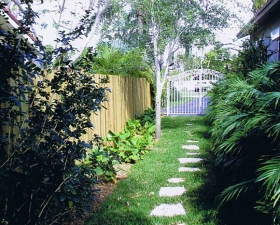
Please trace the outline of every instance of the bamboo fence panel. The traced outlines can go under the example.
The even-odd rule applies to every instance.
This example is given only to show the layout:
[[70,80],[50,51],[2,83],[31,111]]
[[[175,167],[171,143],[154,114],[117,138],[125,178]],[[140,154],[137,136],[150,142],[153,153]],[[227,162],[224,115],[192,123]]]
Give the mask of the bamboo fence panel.
[[[147,108],[152,106],[151,93],[150,85],[145,78],[137,78],[121,76],[109,76],[109,83],[103,85],[111,90],[111,92],[107,91],[107,95],[108,101],[102,103],[102,110],[92,114],[90,119],[94,126],[93,129],[88,129],[86,134],[82,136],[81,140],[87,141],[91,140],[94,136],[96,134],[102,137],[106,136],[109,130],[115,132],[119,132],[123,130],[126,122],[130,119],[134,119],[136,114],[142,114]],[[8,148],[12,147],[18,136],[18,127],[10,127],[5,124],[1,124],[2,126],[1,134],[8,134],[9,144]],[[22,118],[17,118],[18,123],[22,123],[24,119],[28,116],[29,106],[25,104],[22,104],[20,110],[28,113]],[[97,82],[101,78],[106,76],[104,75],[95,75],[94,78]],[[53,74],[46,74],[46,78],[51,80],[53,78]],[[10,85],[14,86],[15,82],[10,79]],[[59,96],[54,95],[52,99],[59,98]],[[39,78],[35,80],[35,84],[41,79]],[[1,108],[5,107],[1,102],[0,106]]]
[[[92,113],[91,117],[91,121],[94,125],[94,129],[89,129],[86,135],[81,138],[86,141],[92,139],[94,134],[96,134],[102,137],[106,136],[109,130],[115,132],[119,132],[123,130],[126,122],[130,119],[134,119],[136,114],[141,114],[148,108],[152,106],[151,94],[151,90],[150,85],[145,78],[137,78],[121,76],[109,76],[109,82],[110,83],[103,85],[111,90],[111,92],[107,92],[108,101],[103,103],[104,108],[96,114]],[[96,79],[102,78],[102,75],[95,75]]]

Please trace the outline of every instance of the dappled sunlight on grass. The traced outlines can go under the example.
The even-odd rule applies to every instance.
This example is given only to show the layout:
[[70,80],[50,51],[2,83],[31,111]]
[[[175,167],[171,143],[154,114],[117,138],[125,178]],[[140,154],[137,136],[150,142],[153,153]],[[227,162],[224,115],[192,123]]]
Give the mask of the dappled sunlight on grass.
[[[87,225],[100,224],[114,224],[118,225],[122,224],[131,225],[164,225],[185,223],[192,225],[211,225],[218,224],[217,217],[217,212],[214,206],[214,192],[211,179],[211,155],[208,153],[209,147],[208,141],[203,134],[207,129],[203,124],[203,117],[164,117],[162,120],[162,137],[160,141],[156,143],[153,150],[147,153],[143,159],[132,166],[127,179],[121,180],[117,185],[115,190],[100,207],[88,222]],[[171,217],[165,217],[149,216],[152,209],[163,203],[168,204],[173,204],[182,203],[187,213],[183,215]],[[203,162],[192,164],[180,164],[178,158],[188,157],[186,154],[187,151],[180,146],[187,144],[187,140],[199,140],[197,144],[200,148],[201,155],[192,157],[202,157],[207,158]],[[171,187],[174,186],[184,186],[187,191],[182,196],[164,197],[159,197],[159,191],[161,187]],[[195,172],[178,172],[180,166],[189,166],[201,168],[201,171]],[[186,180],[178,184],[173,184],[168,182],[168,178],[178,178],[180,177]],[[186,133],[187,128],[194,137]],[[185,124],[193,124],[191,127]]]

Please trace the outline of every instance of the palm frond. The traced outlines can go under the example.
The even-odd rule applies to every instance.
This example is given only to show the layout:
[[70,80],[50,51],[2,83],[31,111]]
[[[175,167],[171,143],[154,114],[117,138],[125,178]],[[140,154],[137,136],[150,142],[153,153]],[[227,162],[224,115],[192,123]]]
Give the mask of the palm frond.
[[231,186],[222,191],[222,192],[219,196],[220,203],[219,206],[220,207],[225,203],[230,201],[232,200],[236,200],[240,195],[245,193],[250,190],[253,186],[254,185],[254,181],[253,179],[251,180],[245,181]]
[[280,178],[280,156],[276,156],[274,157],[269,159],[262,163],[261,164],[260,168],[257,171],[259,174],[256,180],[256,182],[262,182],[267,187],[266,189],[270,192],[279,184]]

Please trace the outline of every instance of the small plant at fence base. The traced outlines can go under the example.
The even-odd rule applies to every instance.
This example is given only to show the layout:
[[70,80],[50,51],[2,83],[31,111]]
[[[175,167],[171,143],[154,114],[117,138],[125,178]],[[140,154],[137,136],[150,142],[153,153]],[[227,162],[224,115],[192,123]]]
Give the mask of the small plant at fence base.
[[80,166],[87,169],[87,170],[91,172],[89,174],[94,177],[92,178],[97,178],[100,182],[107,181],[114,181],[116,184],[116,172],[114,168],[114,165],[120,163],[120,159],[116,153],[109,150],[104,150],[102,146],[100,145],[94,148],[88,152],[87,156],[83,161]]
[[[108,135],[103,140],[108,143],[103,149],[114,152],[120,157],[122,161],[129,163],[135,162],[141,159],[144,154],[149,150],[149,146],[153,141],[155,129],[155,123],[147,121],[142,125],[140,120],[136,119],[137,120],[129,120],[127,123],[123,132],[116,133],[109,131]],[[140,117],[144,119],[142,121],[149,120],[153,121],[152,117],[147,117],[147,111],[151,110],[149,109]]]

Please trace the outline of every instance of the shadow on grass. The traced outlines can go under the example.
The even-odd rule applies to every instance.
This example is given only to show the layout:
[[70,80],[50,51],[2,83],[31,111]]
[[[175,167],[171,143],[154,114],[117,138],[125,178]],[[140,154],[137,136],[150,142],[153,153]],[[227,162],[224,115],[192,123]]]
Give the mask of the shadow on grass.
[[149,214],[144,213],[146,201],[141,200],[143,196],[140,191],[142,188],[143,183],[138,181],[134,179],[123,179],[118,183],[118,187],[111,193],[99,207],[90,217],[85,224],[88,225],[148,225],[152,224],[151,218],[149,218]]
[[109,204],[104,204],[89,218],[85,224],[88,225],[141,225],[147,225],[152,224],[150,219],[145,215],[135,210],[130,208],[131,207],[124,202],[121,206],[116,200],[115,203],[112,207],[112,209]]
[[107,213],[97,214],[92,217],[91,218],[88,222],[87,224],[90,225],[120,225],[124,224],[128,225],[147,225],[151,224],[150,220],[142,215],[137,213],[138,212],[124,212],[126,213],[119,212],[121,213],[114,212],[110,212],[110,215],[106,217]]
[[[273,224],[270,216],[266,215],[254,210],[255,202],[252,200],[257,198],[248,194],[243,197],[243,198],[223,204],[219,209],[218,205],[219,203],[218,198],[219,194],[230,185],[224,182],[229,179],[227,177],[223,170],[220,170],[216,167],[214,165],[211,159],[214,158],[209,155],[207,159],[204,164],[204,168],[207,170],[202,174],[200,174],[198,179],[203,179],[203,184],[198,188],[189,193],[190,198],[195,200],[191,203],[199,210],[209,211],[209,212],[217,210],[217,215],[215,215],[217,219],[219,225],[266,225]],[[213,219],[213,215],[206,215],[204,219],[205,224]]]

